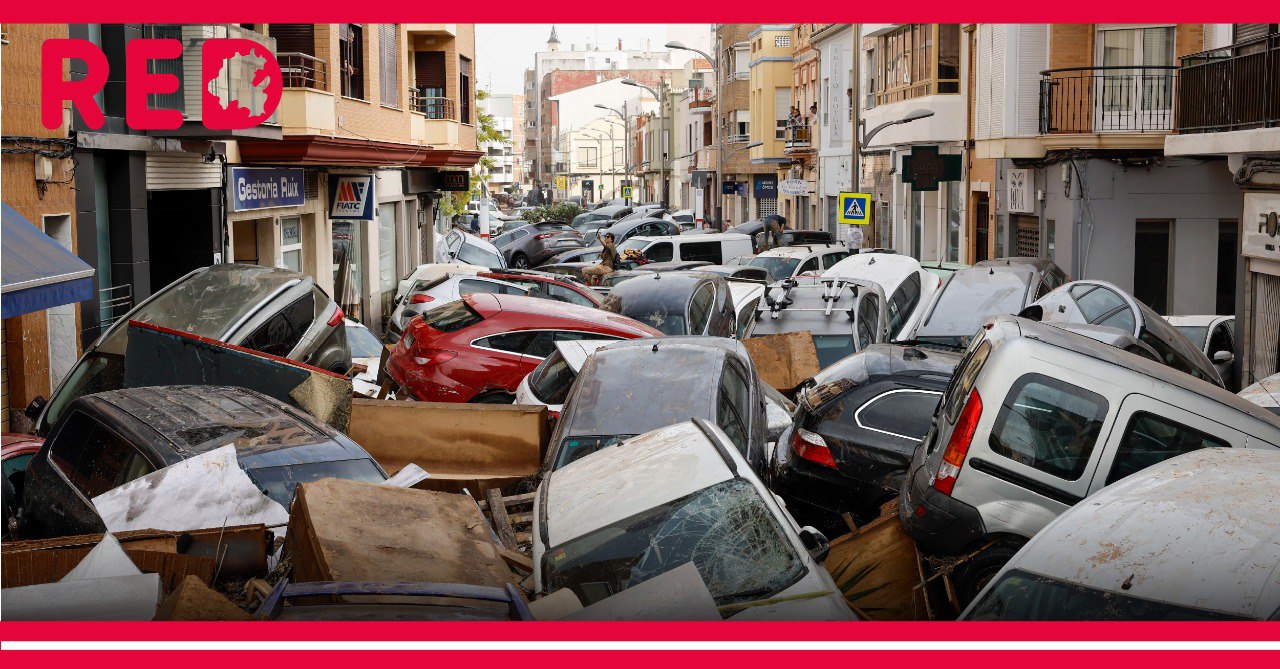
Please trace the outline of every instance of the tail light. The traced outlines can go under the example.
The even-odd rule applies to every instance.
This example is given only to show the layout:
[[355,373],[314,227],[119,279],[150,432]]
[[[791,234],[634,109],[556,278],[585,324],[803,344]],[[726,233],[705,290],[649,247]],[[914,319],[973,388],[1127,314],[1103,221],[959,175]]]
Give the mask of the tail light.
[[331,317],[327,322],[328,326],[332,327],[336,326],[344,320],[345,314],[341,307],[339,305]]
[[413,359],[415,363],[421,366],[429,366],[438,365],[448,361],[457,356],[457,352],[434,348],[424,348],[419,350],[414,351]]
[[550,238],[555,236],[555,233],[542,233],[540,234],[536,235],[532,238],[536,240],[541,240]]
[[820,465],[831,468],[836,468],[836,463],[825,441],[820,435],[797,427],[793,435],[792,446],[793,451],[801,458]]
[[420,293],[411,295],[409,302],[411,304],[422,304],[434,301],[434,298],[428,295]]
[[934,488],[943,494],[951,495],[955,483],[973,439],[983,408],[979,393],[974,389],[960,415],[950,437],[941,463],[933,484]]

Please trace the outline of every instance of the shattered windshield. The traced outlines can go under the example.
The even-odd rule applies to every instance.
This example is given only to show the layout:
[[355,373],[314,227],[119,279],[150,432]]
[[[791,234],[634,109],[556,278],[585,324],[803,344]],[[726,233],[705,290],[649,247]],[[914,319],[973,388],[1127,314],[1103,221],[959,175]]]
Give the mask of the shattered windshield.
[[750,482],[735,478],[648,510],[551,549],[544,557],[542,568],[548,593],[568,586],[587,606],[692,561],[718,606],[768,598],[801,579],[807,568]]

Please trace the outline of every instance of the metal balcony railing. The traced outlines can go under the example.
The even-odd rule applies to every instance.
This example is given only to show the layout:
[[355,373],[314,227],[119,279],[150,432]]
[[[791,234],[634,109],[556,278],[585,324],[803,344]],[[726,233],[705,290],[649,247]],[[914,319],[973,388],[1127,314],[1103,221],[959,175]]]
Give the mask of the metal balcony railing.
[[1177,100],[1177,128],[1180,133],[1220,132],[1246,129],[1280,127],[1280,34],[1273,34],[1266,37],[1236,44],[1226,48],[1189,55],[1181,59]]
[[726,139],[727,143],[742,143],[744,144],[750,142],[750,134],[732,134],[728,135]]
[[807,124],[791,124],[786,129],[785,149],[789,150],[800,149],[809,149],[812,145],[811,126]]
[[1177,84],[1177,68],[1172,66],[1117,67],[1102,66],[1087,68],[1068,68],[1041,71],[1039,117],[1040,134],[1127,133],[1168,132],[1174,128],[1174,103]]
[[429,120],[447,120],[458,121],[456,101],[450,98],[428,95],[426,89],[411,87],[409,91],[412,111],[423,115]]
[[[204,42],[210,39],[225,38],[247,39],[262,45],[271,53],[275,52],[275,39],[233,24],[147,24],[144,29],[145,36],[150,38],[179,40],[183,46],[182,55],[177,59],[157,59],[149,62],[149,72],[171,74],[177,77],[180,83],[178,89],[172,93],[148,95],[151,108],[182,111],[185,121],[198,121],[202,119],[202,83],[199,76],[186,76],[187,72],[198,73],[202,68],[202,50]],[[218,76],[210,82],[213,94],[251,110],[262,109],[266,102],[265,85],[254,85],[259,69],[253,58],[234,58],[225,64]],[[264,123],[277,124],[277,116],[274,112]]]
[[327,90],[327,66],[326,61],[311,55],[299,52],[281,52],[276,55],[282,74],[283,88],[307,88]]

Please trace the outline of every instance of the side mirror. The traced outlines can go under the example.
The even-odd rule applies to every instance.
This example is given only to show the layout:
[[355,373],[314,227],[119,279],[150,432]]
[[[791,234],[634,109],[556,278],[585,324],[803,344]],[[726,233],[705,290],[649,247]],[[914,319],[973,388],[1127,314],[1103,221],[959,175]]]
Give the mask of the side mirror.
[[1223,350],[1214,353],[1212,359],[1215,364],[1229,364],[1234,362],[1234,352]]
[[801,528],[799,535],[803,544],[811,557],[818,563],[823,563],[829,554],[830,548],[830,544],[828,540],[822,532],[811,526],[806,526]]
[[44,410],[47,405],[47,400],[42,396],[36,396],[24,410],[24,415],[34,421],[38,420],[40,415]]

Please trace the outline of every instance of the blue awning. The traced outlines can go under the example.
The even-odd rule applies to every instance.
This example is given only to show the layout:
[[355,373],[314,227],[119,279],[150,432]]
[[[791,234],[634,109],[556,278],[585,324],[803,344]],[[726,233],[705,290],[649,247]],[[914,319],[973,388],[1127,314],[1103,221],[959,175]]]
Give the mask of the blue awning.
[[93,279],[94,269],[25,219],[7,204],[1,204],[0,209],[0,250],[0,276],[2,283],[0,294],[3,317],[9,318],[91,298],[94,293]]

